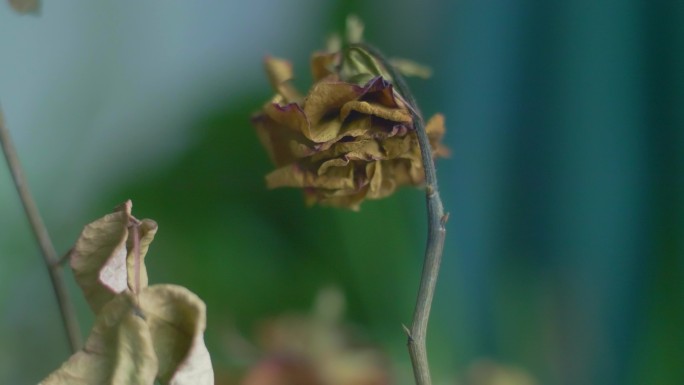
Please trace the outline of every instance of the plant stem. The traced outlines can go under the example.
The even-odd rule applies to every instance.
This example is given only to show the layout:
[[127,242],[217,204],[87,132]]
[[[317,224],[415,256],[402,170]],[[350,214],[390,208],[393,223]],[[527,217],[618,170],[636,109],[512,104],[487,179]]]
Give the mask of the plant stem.
[[25,180],[17,154],[11,140],[9,132],[5,125],[3,116],[0,110],[0,142],[17,191],[43,256],[44,261],[47,268],[60,311],[64,326],[72,352],[76,352],[81,347],[81,336],[77,318],[65,284],[58,255],[54,247]]
[[385,68],[392,78],[394,86],[407,103],[413,119],[413,125],[417,134],[426,181],[426,198],[428,225],[427,241],[420,284],[411,329],[406,328],[408,336],[408,347],[415,379],[417,385],[431,385],[431,380],[427,356],[426,343],[426,337],[430,311],[440,267],[446,231],[445,226],[448,216],[444,211],[439,192],[436,173],[430,144],[426,131],[424,121],[417,104],[404,79],[379,50],[365,43],[352,45],[365,50],[379,61]]

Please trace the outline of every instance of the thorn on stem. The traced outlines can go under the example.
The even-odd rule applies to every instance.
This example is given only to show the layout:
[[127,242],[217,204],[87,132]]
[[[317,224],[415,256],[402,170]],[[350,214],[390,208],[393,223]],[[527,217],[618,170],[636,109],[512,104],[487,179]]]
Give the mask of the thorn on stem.
[[449,218],[449,216],[450,212],[449,214],[448,212],[444,214],[441,218],[441,224],[444,225],[446,224]]
[[409,342],[409,343],[413,342],[412,334],[411,331],[406,325],[402,324],[402,327],[408,338]]

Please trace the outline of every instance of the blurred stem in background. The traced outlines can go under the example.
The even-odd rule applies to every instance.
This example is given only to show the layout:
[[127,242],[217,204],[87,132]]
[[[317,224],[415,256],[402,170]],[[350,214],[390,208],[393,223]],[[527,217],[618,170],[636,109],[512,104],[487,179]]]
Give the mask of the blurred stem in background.
[[12,143],[9,132],[5,125],[2,111],[0,111],[0,142],[16,188],[44,259],[60,311],[64,326],[72,352],[78,351],[82,344],[77,317],[64,282],[61,267],[61,261],[57,253],[31,194],[21,168],[17,153]]

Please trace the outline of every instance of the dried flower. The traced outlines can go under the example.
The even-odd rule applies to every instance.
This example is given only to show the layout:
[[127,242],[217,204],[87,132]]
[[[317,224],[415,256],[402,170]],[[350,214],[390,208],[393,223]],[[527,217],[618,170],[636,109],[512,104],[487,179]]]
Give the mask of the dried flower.
[[345,298],[338,289],[330,288],[320,291],[312,312],[306,315],[298,314],[285,314],[264,322],[259,329],[259,345],[265,354],[255,365],[251,367],[242,381],[241,385],[385,385],[393,383],[388,364],[388,360],[377,348],[363,343],[344,320]]
[[[277,169],[265,176],[268,188],[285,187],[303,188],[306,202],[357,209],[364,199],[378,199],[390,195],[401,185],[420,185],[425,181],[418,142],[408,105],[393,87],[391,78],[371,55],[358,47],[343,51],[314,53],[311,64],[314,83],[306,96],[302,96],[291,83],[293,73],[289,62],[268,56],[265,61],[266,71],[276,94],[253,119],[253,125]],[[440,143],[444,130],[444,117],[437,113],[425,125],[435,156],[444,156],[449,152]]]
[[470,364],[466,373],[466,379],[465,383],[469,385],[536,385],[538,381],[522,367],[518,366],[499,363],[485,358],[481,358]]

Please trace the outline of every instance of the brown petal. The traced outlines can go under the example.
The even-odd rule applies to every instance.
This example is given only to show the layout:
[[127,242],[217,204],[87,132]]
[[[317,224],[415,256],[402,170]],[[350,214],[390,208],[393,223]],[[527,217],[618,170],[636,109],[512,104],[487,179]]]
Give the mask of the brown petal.
[[296,164],[292,164],[277,169],[267,174],[265,178],[267,186],[270,189],[281,187],[297,187],[299,188],[304,187],[305,172]]
[[433,157],[448,157],[450,154],[450,150],[441,143],[443,137],[445,133],[444,118],[443,114],[434,114],[426,124],[426,132],[431,144],[431,146],[433,149]]
[[370,163],[366,164],[366,173],[370,180],[368,194],[367,192],[367,197],[371,199],[376,199],[382,196],[381,192],[383,183],[382,172],[382,163],[378,161]]
[[335,69],[334,67],[338,64],[339,58],[339,53],[320,52],[316,52],[312,55],[311,62],[311,70],[314,82],[317,82],[333,74]]
[[355,191],[335,191],[336,194],[322,190],[318,190],[306,191],[305,200],[308,205],[318,204],[335,207],[343,207],[355,211],[359,211],[360,205],[365,198],[368,190],[367,186]]
[[293,77],[292,65],[289,61],[273,57],[267,56],[264,61],[264,66],[272,86],[276,89],[279,84],[291,80]]
[[341,119],[346,119],[352,110],[364,114],[373,115],[385,119],[401,123],[412,123],[412,118],[408,110],[399,108],[393,108],[378,104],[374,104],[364,101],[353,100],[347,103],[341,108],[340,115]]
[[259,115],[252,120],[258,136],[262,144],[266,149],[272,162],[279,167],[292,163],[298,159],[315,153],[314,144],[303,136],[302,134],[286,127],[276,122],[267,115]]
[[349,160],[342,158],[335,158],[323,161],[316,172],[318,176],[325,176],[328,171],[338,169],[341,167],[345,167],[349,165]]
[[381,77],[377,77],[370,80],[362,89],[362,97],[359,99],[375,103],[377,103],[388,107],[405,108],[404,102],[397,98],[392,83],[385,78]]
[[371,116],[362,116],[351,118],[347,116],[343,118],[345,121],[339,136],[334,139],[335,143],[344,137],[349,137],[353,138],[362,136],[367,135],[371,135],[372,125]]
[[342,106],[349,101],[354,100],[361,95],[363,90],[357,86],[349,83],[330,81],[324,81],[315,84],[305,101],[303,111],[310,124],[307,126],[302,125],[301,129],[303,134],[309,139],[315,142],[320,143],[329,141],[337,137],[342,127],[341,121],[339,117],[339,111]]
[[339,142],[333,145],[329,150],[315,154],[311,158],[312,163],[327,159],[341,158],[342,157],[348,160],[364,160],[368,161],[380,159],[386,159],[386,154],[375,139],[362,139],[348,142]]
[[395,136],[405,136],[409,130],[408,125],[404,124],[396,124],[393,122],[375,118],[369,115],[353,114],[346,118],[339,136],[331,142],[337,142],[346,139],[352,139],[356,138],[360,140],[374,139],[379,140]]
[[397,187],[405,185],[418,185],[424,182],[424,178],[422,170],[422,163],[420,167],[414,167],[415,162],[405,159],[396,159],[388,161],[384,161],[383,171],[389,175],[386,177],[394,181]]
[[306,170],[299,164],[288,165],[275,170],[266,176],[266,180],[268,188],[286,187],[308,187],[332,189],[352,189],[355,187],[354,178],[354,166],[350,163],[341,167],[335,164],[334,167],[326,166],[330,168],[320,175],[316,172]]
[[302,108],[298,104],[294,103],[283,105],[276,103],[268,103],[263,110],[265,114],[281,127],[281,129],[288,129],[292,131],[301,133],[308,137],[305,131],[308,132],[310,123],[309,119]]
[[289,61],[272,57],[267,57],[264,61],[265,68],[272,86],[287,102],[295,102],[301,100],[301,95],[290,82],[293,77],[292,65]]

